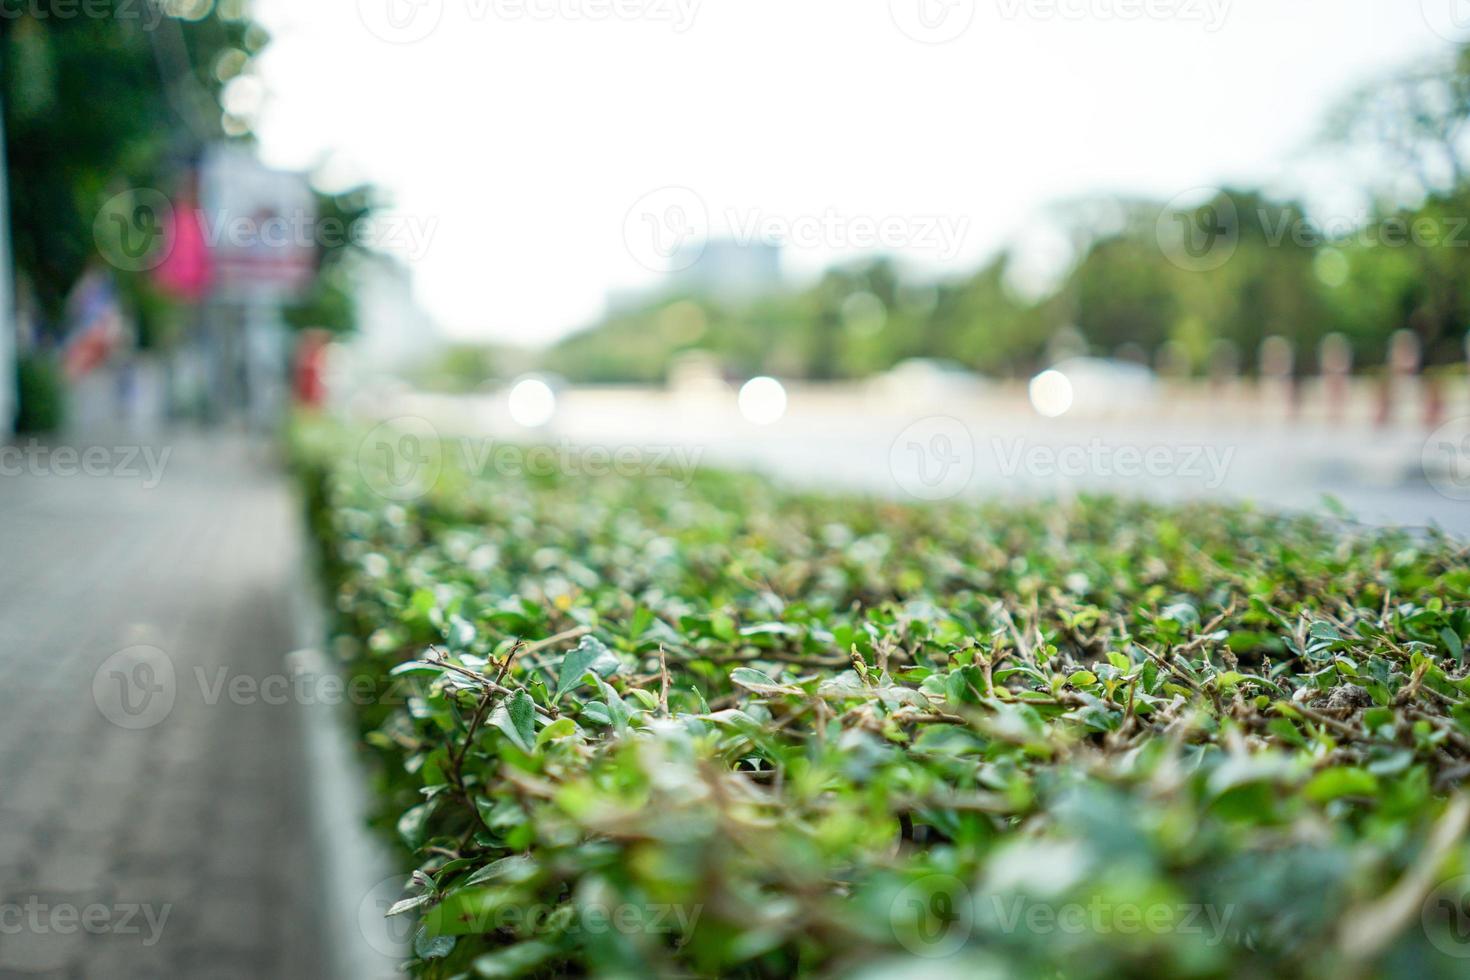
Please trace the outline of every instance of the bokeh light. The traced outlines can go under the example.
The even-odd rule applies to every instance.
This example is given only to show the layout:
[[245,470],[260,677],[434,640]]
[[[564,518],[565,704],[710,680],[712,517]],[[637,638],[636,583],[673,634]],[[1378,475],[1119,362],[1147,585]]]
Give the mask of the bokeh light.
[[749,380],[741,388],[738,397],[738,404],[741,415],[747,420],[758,425],[770,425],[780,420],[785,415],[788,399],[784,386],[774,378],[766,376],[759,376]]
[[550,385],[538,378],[524,378],[514,384],[508,397],[508,409],[512,419],[519,425],[529,428],[541,427],[551,421],[556,411],[556,395]]
[[1058,417],[1064,414],[1072,407],[1074,395],[1073,385],[1066,375],[1056,369],[1048,369],[1035,376],[1031,381],[1028,388],[1030,402],[1038,414],[1051,418]]

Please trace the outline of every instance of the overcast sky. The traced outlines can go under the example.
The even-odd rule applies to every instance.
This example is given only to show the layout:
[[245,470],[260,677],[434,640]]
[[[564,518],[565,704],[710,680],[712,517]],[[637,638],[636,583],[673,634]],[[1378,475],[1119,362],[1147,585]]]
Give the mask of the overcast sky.
[[419,299],[450,336],[540,345],[597,317],[609,292],[656,282],[670,243],[689,235],[787,235],[786,268],[798,276],[865,252],[890,251],[936,276],[965,271],[1024,229],[1053,201],[1100,192],[1172,197],[1203,185],[1251,181],[1335,202],[1334,176],[1307,157],[1325,111],[1344,93],[1377,74],[1446,52],[1452,38],[1470,34],[1469,0],[397,0],[257,0],[256,13],[276,37],[259,64],[266,92],[258,127],[269,163],[322,170],[330,180],[368,179],[385,188],[396,209],[379,231],[412,265]]

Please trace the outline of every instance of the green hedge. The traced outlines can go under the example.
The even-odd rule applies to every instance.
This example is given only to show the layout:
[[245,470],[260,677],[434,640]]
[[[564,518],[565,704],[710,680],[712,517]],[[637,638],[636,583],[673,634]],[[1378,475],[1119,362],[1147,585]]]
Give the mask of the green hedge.
[[334,648],[349,670],[373,678],[382,697],[360,709],[366,743],[381,767],[380,804],[415,881],[394,913],[416,919],[414,972],[429,977],[538,975],[701,976],[1466,976],[1470,946],[1470,804],[1460,787],[1470,767],[1470,684],[1465,673],[1470,578],[1462,547],[1437,535],[1371,531],[1218,506],[1166,507],[1108,499],[1014,505],[905,506],[868,499],[784,493],[753,477],[700,473],[689,487],[657,474],[633,479],[470,475],[449,450],[435,456],[427,493],[409,500],[365,447],[337,432],[306,430],[296,448],[336,609]]
[[66,390],[61,369],[54,359],[44,354],[25,354],[18,358],[16,368],[17,386],[17,402],[14,426],[17,433],[28,434],[51,434],[60,430],[65,420]]

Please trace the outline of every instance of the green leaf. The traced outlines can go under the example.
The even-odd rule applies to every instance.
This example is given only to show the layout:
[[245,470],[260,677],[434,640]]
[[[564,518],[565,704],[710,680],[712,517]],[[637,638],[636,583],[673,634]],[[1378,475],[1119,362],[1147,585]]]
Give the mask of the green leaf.
[[589,671],[601,677],[609,677],[621,668],[621,661],[597,638],[589,635],[583,637],[579,645],[564,657],[558,676],[558,685],[553,700],[558,701],[562,696],[580,686]]
[[1378,780],[1374,775],[1363,769],[1352,767],[1335,767],[1320,771],[1308,782],[1303,791],[1307,797],[1318,802],[1324,802],[1344,796],[1374,796],[1378,790]]
[[413,851],[423,846],[425,827],[432,808],[432,803],[422,803],[411,808],[403,813],[397,822],[396,829],[401,840]]
[[539,940],[532,940],[506,947],[479,957],[474,961],[474,968],[479,977],[494,979],[521,977],[536,970],[558,953],[556,947]]
[[737,635],[734,621],[730,616],[717,612],[710,615],[711,630],[716,637],[727,642],[733,642]]
[[389,672],[390,676],[400,676],[410,674],[430,674],[437,675],[445,672],[441,665],[422,661],[406,661],[391,668]]
[[526,751],[532,751],[536,739],[535,728],[535,707],[531,697],[523,689],[518,691],[494,710],[489,719],[490,724],[504,733],[520,748]]
[[515,909],[524,899],[524,891],[515,887],[467,888],[454,892],[425,914],[422,924],[432,936],[480,934],[492,932],[498,927],[502,910]]
[[1441,631],[1441,636],[1449,653],[1461,667],[1465,667],[1465,652],[1462,640],[1458,634],[1446,626]]
[[536,739],[536,747],[539,748],[547,742],[573,735],[578,731],[575,721],[569,717],[562,717],[551,723],[540,732]]
[[1335,626],[1324,621],[1314,621],[1309,628],[1309,636],[1315,639],[1333,642],[1340,640],[1340,635]]
[[730,680],[734,683],[753,692],[764,694],[797,694],[801,693],[799,688],[789,685],[782,684],[762,671],[747,667],[737,667],[730,673]]
[[788,623],[775,621],[756,624],[748,627],[744,627],[739,630],[740,637],[752,637],[768,635],[798,636],[802,635],[802,629],[798,626]]
[[598,677],[598,684],[605,701],[608,714],[608,721],[620,732],[625,730],[631,717],[631,710],[626,703],[612,686]]
[[458,939],[453,936],[431,936],[426,928],[420,927],[417,931],[414,938],[414,952],[422,959],[426,960],[444,958],[452,952]]
[[1279,717],[1269,720],[1267,727],[1272,733],[1293,745],[1304,748],[1308,743],[1300,731],[1292,721],[1283,717]]
[[1245,674],[1235,671],[1223,671],[1213,677],[1213,682],[1218,689],[1225,691],[1231,690],[1247,679]]
[[509,705],[509,712],[510,718],[517,732],[520,736],[520,741],[523,747],[528,747],[535,743],[535,708],[534,703],[527,692],[519,689],[511,699]]
[[495,860],[473,873],[464,883],[466,887],[497,880],[513,884],[518,884],[531,880],[538,872],[538,866],[533,858],[525,855],[512,855]]

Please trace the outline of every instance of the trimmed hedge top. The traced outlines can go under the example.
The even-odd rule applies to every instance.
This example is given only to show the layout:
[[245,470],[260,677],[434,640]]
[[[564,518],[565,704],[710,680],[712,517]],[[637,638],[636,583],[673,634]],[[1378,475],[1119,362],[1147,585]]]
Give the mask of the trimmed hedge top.
[[1026,976],[1465,975],[1470,947],[1470,801],[1459,788],[1470,768],[1470,604],[1465,551],[1441,536],[1351,529],[1230,507],[1165,507],[1107,499],[1028,505],[903,506],[880,501],[783,493],[756,478],[702,473],[686,488],[669,479],[479,478],[445,463],[426,495],[396,503],[373,493],[384,475],[340,433],[307,430],[297,451],[337,608],[335,652],[381,695],[359,709],[367,742],[382,764],[381,805],[414,880],[393,914],[416,918],[413,970],[426,977],[594,974],[637,976]]

